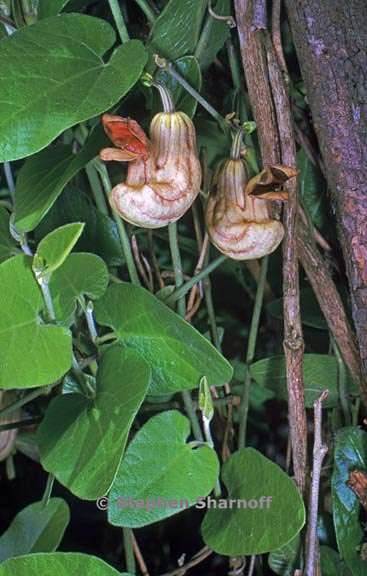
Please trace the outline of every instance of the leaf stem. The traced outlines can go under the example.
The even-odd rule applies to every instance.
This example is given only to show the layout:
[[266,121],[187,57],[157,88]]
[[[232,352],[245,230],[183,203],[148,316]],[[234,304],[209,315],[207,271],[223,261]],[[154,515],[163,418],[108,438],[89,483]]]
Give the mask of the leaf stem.
[[9,414],[13,412],[40,396],[43,395],[50,390],[50,386],[45,386],[47,387],[38,388],[34,390],[28,394],[17,400],[0,411],[0,417],[3,418]]
[[47,479],[45,490],[42,499],[42,507],[45,508],[48,504],[50,500],[51,495],[55,479],[55,476],[51,473],[49,473]]
[[217,110],[194,88],[183,78],[179,72],[177,72],[172,63],[168,62],[167,60],[156,55],[155,60],[157,66],[165,70],[170,75],[212,116],[219,123],[222,128],[224,132],[228,132],[229,127],[225,120]]
[[205,268],[200,272],[189,280],[183,284],[172,293],[165,301],[168,304],[172,304],[181,298],[185,295],[190,291],[192,287],[205,278],[212,272],[222,264],[228,257],[224,255],[221,255],[214,260]]
[[248,342],[246,356],[246,372],[242,399],[239,411],[240,418],[240,422],[238,442],[238,449],[245,447],[249,404],[251,380],[250,366],[254,358],[260,318],[262,308],[268,265],[268,256],[266,256],[261,260],[261,265],[259,278],[251,322]]
[[147,18],[147,20],[153,25],[156,19],[156,15],[154,11],[148,3],[147,0],[135,0]]
[[10,162],[4,162],[4,171],[5,177],[10,194],[10,196],[13,203],[15,199],[15,185]]
[[111,11],[118,31],[121,39],[122,43],[128,42],[130,39],[126,26],[119,4],[118,0],[108,0]]
[[123,527],[123,538],[125,555],[126,563],[126,568],[129,574],[136,574],[136,567],[134,554],[133,547],[133,533],[131,529]]
[[[112,211],[114,220],[117,226],[119,236],[130,278],[132,283],[139,286],[140,282],[135,263],[128,235],[123,221],[113,209]],[[99,161],[96,165],[102,181],[102,184],[107,197],[112,188],[111,182],[106,167]]]
[[[183,272],[181,258],[178,241],[177,230],[177,223],[176,222],[168,224],[169,240],[170,248],[174,271],[176,288],[179,289],[183,284]],[[190,419],[194,435],[196,440],[203,441],[203,437],[197,415],[193,405],[191,393],[185,389],[182,393],[182,397],[186,411]],[[177,300],[178,312],[184,319],[186,313],[185,293],[175,300]]]
[[350,407],[348,399],[348,394],[346,384],[346,367],[342,357],[339,349],[334,339],[331,335],[331,340],[335,356],[337,361],[338,367],[338,385],[340,402],[344,418],[344,422],[345,426],[351,425],[351,414]]

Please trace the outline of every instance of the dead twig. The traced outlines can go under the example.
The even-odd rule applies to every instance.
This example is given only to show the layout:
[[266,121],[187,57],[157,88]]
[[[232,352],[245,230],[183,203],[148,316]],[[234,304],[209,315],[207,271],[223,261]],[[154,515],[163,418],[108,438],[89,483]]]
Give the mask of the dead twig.
[[305,576],[316,576],[318,568],[318,551],[317,528],[318,511],[319,497],[320,479],[322,464],[324,458],[327,452],[327,445],[323,444],[322,439],[322,402],[328,397],[328,390],[324,390],[320,397],[314,403],[314,436],[313,459],[312,481],[311,488],[309,506],[309,517],[307,533],[306,565]]

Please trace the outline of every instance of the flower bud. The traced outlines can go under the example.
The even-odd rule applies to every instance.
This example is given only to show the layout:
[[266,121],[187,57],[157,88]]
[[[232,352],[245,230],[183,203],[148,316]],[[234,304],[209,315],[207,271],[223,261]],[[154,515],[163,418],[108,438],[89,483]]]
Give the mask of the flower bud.
[[235,260],[247,260],[260,258],[274,251],[280,243],[284,235],[284,229],[282,223],[272,218],[269,209],[268,199],[285,200],[285,192],[271,192],[287,179],[296,175],[296,170],[283,166],[269,167],[259,175],[249,181],[244,161],[239,158],[232,158],[224,161],[220,167],[214,180],[213,191],[208,200],[205,215],[208,232],[212,243],[224,254]]
[[201,181],[201,169],[196,150],[196,138],[194,126],[190,118],[184,112],[175,112],[164,99],[168,95],[163,91],[163,101],[165,105],[165,111],[156,115],[150,124],[150,143],[139,125],[134,121],[115,116],[105,115],[102,119],[106,132],[119,149],[106,149],[101,151],[101,158],[105,160],[129,161],[126,180],[113,188],[110,199],[111,205],[122,218],[135,225],[148,228],[159,228],[177,220],[187,211],[199,193]]

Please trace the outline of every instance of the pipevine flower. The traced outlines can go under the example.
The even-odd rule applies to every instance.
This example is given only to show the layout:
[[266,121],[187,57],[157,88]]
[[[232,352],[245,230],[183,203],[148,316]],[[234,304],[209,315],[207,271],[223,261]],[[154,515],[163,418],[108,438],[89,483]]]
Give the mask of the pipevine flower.
[[103,160],[129,161],[126,180],[113,188],[110,198],[111,205],[122,218],[135,225],[147,228],[159,228],[176,221],[187,211],[199,193],[201,181],[201,167],[197,156],[195,128],[190,118],[183,112],[175,112],[169,94],[163,86],[157,85],[162,97],[164,112],[155,115],[150,126],[150,140],[137,122],[128,118],[106,114],[101,119],[106,132],[117,148],[107,148],[101,151],[100,156]]
[[281,190],[281,185],[287,180],[296,176],[297,171],[290,167],[282,165],[269,166],[253,178],[249,179],[247,170],[244,161],[240,156],[241,133],[234,138],[231,157],[223,161],[216,173],[213,182],[211,193],[207,202],[205,213],[206,225],[212,243],[224,254],[235,260],[247,260],[260,258],[274,251],[279,245],[284,235],[283,224],[271,216],[269,200],[287,200],[287,193]]

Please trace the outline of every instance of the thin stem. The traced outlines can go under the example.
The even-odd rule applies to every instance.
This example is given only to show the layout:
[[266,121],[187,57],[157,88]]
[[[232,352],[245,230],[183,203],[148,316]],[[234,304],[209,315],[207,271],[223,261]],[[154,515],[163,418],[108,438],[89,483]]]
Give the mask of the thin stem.
[[135,0],[151,24],[155,24],[154,23],[156,19],[156,15],[154,11],[150,6],[147,1],[148,0]]
[[[180,288],[183,285],[184,281],[182,265],[181,257],[179,249],[177,231],[177,226],[176,222],[168,224],[168,226],[170,249],[174,271],[176,289]],[[184,318],[186,313],[186,309],[185,296],[181,295],[174,301],[177,301],[178,311],[180,315]]]
[[93,312],[94,308],[93,303],[92,301],[89,301],[85,309],[85,316],[87,323],[88,328],[92,342],[95,343],[97,339],[98,335],[94,319]]
[[[175,278],[176,290],[183,286],[183,272],[181,258],[178,241],[177,230],[177,223],[170,223],[168,226],[170,248]],[[197,415],[195,410],[193,404],[190,392],[185,389],[182,393],[182,397],[185,407],[185,409],[190,419],[194,435],[196,439],[202,441],[203,437]],[[178,307],[178,312],[184,319],[186,314],[186,306],[184,294],[176,299]]]
[[136,567],[133,546],[133,533],[131,529],[123,527],[123,538],[125,555],[126,563],[126,567],[127,571],[131,574],[136,574]]
[[12,201],[13,202],[14,202],[15,196],[15,185],[10,162],[4,162],[4,171],[5,177]]
[[97,338],[96,341],[97,344],[103,344],[103,343],[117,339],[118,335],[114,332],[110,332],[106,334]]
[[318,573],[317,570],[318,561],[317,556],[317,524],[318,514],[319,492],[322,463],[327,451],[327,446],[322,443],[322,402],[328,397],[328,390],[325,390],[321,395],[314,403],[314,436],[312,480],[309,507],[309,517],[307,533],[306,567],[305,572],[305,576],[314,576]]
[[109,213],[104,194],[98,174],[97,170],[93,162],[87,164],[85,169],[87,176],[92,192],[96,205],[99,211],[104,215],[109,216]]
[[45,490],[42,499],[42,507],[45,508],[48,504],[50,500],[51,495],[55,479],[55,476],[51,473],[49,473],[47,479]]
[[126,26],[119,4],[118,0],[108,0],[111,11],[116,24],[117,29],[119,33],[122,43],[128,42],[130,38],[127,30]]
[[212,272],[222,264],[228,257],[224,255],[221,255],[214,260],[205,268],[199,273],[183,284],[170,295],[166,300],[166,304],[172,304],[184,296],[190,291],[193,286],[208,276]]
[[42,388],[38,388],[9,405],[0,411],[0,417],[1,419],[20,408],[26,404],[32,401],[38,397],[45,394],[45,392],[50,390],[50,387],[44,387]]
[[156,57],[155,59],[157,66],[167,71],[189,94],[217,121],[225,132],[227,132],[229,128],[224,118],[207,101],[206,99],[202,97],[200,93],[187,82],[174,68],[173,64],[162,58]]
[[338,366],[338,382],[339,396],[344,418],[344,422],[347,427],[351,424],[351,413],[348,398],[348,393],[346,385],[346,367],[345,365],[339,349],[333,337],[332,338],[332,344]]
[[[140,282],[135,263],[128,235],[123,221],[113,209],[112,211],[114,220],[117,226],[119,236],[130,278],[132,283],[139,286]],[[101,177],[102,183],[106,196],[110,193],[112,187],[106,167],[102,163],[98,162],[97,167],[99,173]]]
[[174,113],[175,110],[173,100],[170,92],[168,88],[163,84],[159,82],[155,81],[154,81],[150,84],[157,89],[161,98],[162,103],[164,112],[167,113]]
[[259,278],[250,328],[246,357],[246,373],[242,400],[239,412],[240,414],[240,424],[238,442],[238,447],[239,449],[244,447],[246,442],[246,436],[250,394],[251,379],[250,366],[254,358],[260,318],[262,308],[268,265],[268,258],[267,256],[262,259]]
[[55,321],[56,319],[53,303],[51,295],[49,288],[48,281],[45,277],[39,277],[37,279],[39,286],[40,286],[44,301],[49,317],[50,321]]
[[42,421],[42,417],[38,416],[38,417],[31,418],[27,418],[22,420],[12,422],[8,422],[4,424],[0,424],[0,431],[3,431],[15,429],[28,426],[34,426],[34,425],[39,423]]

